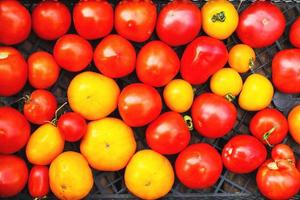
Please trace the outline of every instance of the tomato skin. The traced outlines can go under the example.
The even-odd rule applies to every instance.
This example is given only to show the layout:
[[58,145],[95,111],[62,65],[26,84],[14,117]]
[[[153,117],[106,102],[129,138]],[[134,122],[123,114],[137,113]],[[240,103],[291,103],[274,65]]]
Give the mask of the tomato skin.
[[41,198],[45,196],[49,193],[49,187],[50,189],[49,182],[49,170],[47,166],[37,165],[36,165],[32,167],[30,172],[29,175],[28,184],[28,188],[29,192],[32,197],[37,197]]
[[183,150],[188,144],[190,140],[190,133],[188,128],[182,116],[176,112],[171,111],[162,114],[155,120],[148,125],[146,132],[146,140],[149,147],[155,151],[161,154],[176,154]]
[[167,45],[160,41],[152,41],[143,46],[139,52],[137,57],[136,68],[136,72],[138,77],[140,81],[146,84],[150,85],[154,87],[160,87],[165,85],[171,81],[175,77],[179,70],[180,66],[180,62],[178,57],[174,50]]
[[298,160],[296,164],[296,166],[299,172],[300,170],[300,160]]
[[[92,1],[80,0],[75,6],[73,10],[73,19],[75,28],[78,34],[82,37],[88,40],[92,40],[101,38],[107,35],[112,31],[113,25],[113,19],[114,17],[112,5],[106,1]],[[88,15],[87,13],[88,10]]]
[[297,163],[296,162],[295,156],[293,151],[288,145],[284,144],[277,144],[276,146],[272,148],[271,155],[272,157],[275,161],[280,160],[286,160],[292,163],[293,164]]
[[[184,79],[192,84],[201,84],[207,81],[210,76],[220,69],[227,63],[228,57],[228,52],[226,47],[223,42],[213,38],[205,36],[200,36],[190,43],[186,48],[181,59],[181,67],[180,71],[183,78]],[[201,49],[201,54],[200,52]]]
[[0,22],[1,26],[0,31],[0,43],[4,44],[5,45],[12,45],[20,43],[27,39],[30,33],[31,29],[31,20],[29,11],[18,1],[4,0],[0,1]]
[[237,111],[234,105],[221,96],[216,95],[212,93],[204,93],[197,97],[194,101],[191,112],[194,126],[200,135],[210,138],[215,138],[222,137],[229,132],[233,128],[236,121],[237,115]]
[[238,72],[240,73],[244,73],[248,71],[250,68],[254,67],[254,63],[256,59],[255,51],[248,45],[244,44],[236,44],[231,48],[229,52],[229,56],[228,63],[230,67],[234,69]]
[[288,115],[288,118],[289,132],[296,143],[300,144],[300,105],[297,105],[292,109]]
[[290,29],[289,36],[290,43],[294,46],[298,48],[300,48],[300,37],[299,39],[300,31],[300,17],[298,17],[293,23]]

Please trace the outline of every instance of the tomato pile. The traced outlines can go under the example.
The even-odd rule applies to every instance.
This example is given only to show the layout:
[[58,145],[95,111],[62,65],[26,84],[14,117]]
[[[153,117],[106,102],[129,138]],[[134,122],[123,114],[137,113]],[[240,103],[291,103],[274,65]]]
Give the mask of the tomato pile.
[[[296,19],[289,30],[285,29],[287,21],[281,10],[274,4],[268,1],[259,1],[252,3],[241,12],[228,0],[209,0],[200,8],[189,0],[173,0],[157,11],[156,4],[150,0],[120,1],[114,8],[107,0],[81,0],[75,3],[71,10],[62,2],[52,0],[37,2],[30,13],[18,0],[0,0],[0,99],[23,96],[12,104],[0,106],[0,197],[16,197],[27,185],[29,194],[35,198],[42,198],[52,193],[59,199],[70,200],[82,199],[90,193],[94,184],[92,169],[101,172],[124,170],[124,184],[132,194],[143,199],[158,199],[168,194],[177,178],[185,187],[197,190],[209,188],[216,184],[225,168],[235,174],[255,173],[257,186],[261,194],[269,199],[288,199],[297,194],[300,188],[300,165],[291,147],[282,141],[289,135],[300,145],[300,105],[294,106],[286,116],[271,105],[275,90],[288,94],[300,94],[300,18]],[[278,51],[272,59],[272,78],[255,72],[256,57],[254,48],[264,48],[273,44],[287,31],[292,48]],[[31,31],[39,38],[54,44],[50,52],[38,50],[25,58],[16,48],[29,37]],[[66,102],[60,103],[51,90],[63,72],[72,74],[72,79],[66,89]],[[253,114],[249,124],[249,132],[231,134],[238,120],[238,113],[240,109]],[[201,138],[216,139],[230,136],[223,149],[217,149],[209,143],[193,141],[194,136]],[[225,40],[235,33],[241,42],[228,49]],[[74,143],[78,151],[65,151],[66,143]],[[122,86],[119,81],[133,76],[136,80]],[[141,150],[137,136],[147,143],[147,148]],[[209,85],[209,90],[197,92],[200,85]],[[24,88],[30,88],[31,93],[22,95]],[[140,126],[145,134],[134,132]],[[182,53],[177,52],[179,47],[184,49]],[[24,152],[25,156],[21,158],[19,152]]]

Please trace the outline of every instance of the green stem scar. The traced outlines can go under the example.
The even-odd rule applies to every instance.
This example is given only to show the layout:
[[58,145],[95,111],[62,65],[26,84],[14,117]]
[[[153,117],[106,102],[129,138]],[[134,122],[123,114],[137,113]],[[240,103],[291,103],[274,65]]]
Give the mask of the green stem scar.
[[184,121],[185,121],[190,131],[194,130],[193,129],[193,126],[192,119],[189,115],[185,115],[184,117]]
[[221,12],[214,14],[212,18],[211,17],[212,22],[218,22],[216,21],[224,22],[226,18],[224,11],[221,11]]

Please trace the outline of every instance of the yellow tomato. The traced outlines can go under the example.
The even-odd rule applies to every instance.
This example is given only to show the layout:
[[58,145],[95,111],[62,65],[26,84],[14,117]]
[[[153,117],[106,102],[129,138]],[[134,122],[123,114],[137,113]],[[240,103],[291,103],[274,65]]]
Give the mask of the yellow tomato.
[[54,159],[63,151],[64,147],[64,140],[58,128],[53,125],[49,123],[45,123],[47,124],[42,125],[31,135],[26,147],[26,155],[29,162],[36,165],[46,165],[50,164],[53,159]]
[[202,11],[202,17],[203,29],[206,34],[212,37],[222,40],[227,38],[234,32],[237,27],[239,18],[238,13],[233,4],[226,0],[208,0],[210,1],[206,2],[202,8],[201,13]]
[[78,200],[83,198],[89,193],[92,188],[93,184],[93,179],[92,172],[86,160],[81,154],[76,152],[69,151],[63,153],[56,158],[51,164],[49,170],[49,181],[51,190],[55,195],[58,199],[65,200]]
[[128,164],[126,168],[124,177],[125,179],[125,184],[128,190],[138,197],[144,199],[157,199],[162,197],[168,193],[171,189],[174,182],[174,172],[172,166],[167,158],[160,154],[154,151],[150,150],[141,150],[134,155]]
[[256,58],[254,50],[249,46],[245,44],[237,44],[230,49],[229,54],[229,58],[228,62],[230,66],[230,67],[234,69],[240,73],[244,73],[254,66],[254,63]]
[[299,144],[300,144],[300,105],[297,105],[299,106],[294,107],[290,112],[288,116],[289,131],[294,140]]
[[239,96],[239,100],[238,101],[241,108],[248,111],[256,111],[261,110],[265,108],[271,103],[274,91],[272,83],[264,76],[259,74],[251,74],[245,81],[242,90]]
[[98,73],[92,72],[82,72],[73,78],[68,88],[67,95],[69,104],[73,111],[80,113],[84,117],[89,120],[95,120],[100,119],[105,117],[115,110],[117,106],[117,103],[120,92],[120,90],[116,82],[112,79]]
[[180,113],[185,112],[190,109],[191,106],[193,102],[194,94],[191,84],[184,80],[180,79],[176,79],[169,82],[164,89],[163,94],[164,100],[167,106],[172,110]]
[[88,125],[88,129],[80,145],[81,153],[85,156],[89,163],[92,167],[98,170],[105,171],[116,171],[121,169],[125,167],[129,160],[135,152],[136,148],[136,144],[134,136],[132,129],[119,119],[113,118],[106,118],[99,120],[90,122]]

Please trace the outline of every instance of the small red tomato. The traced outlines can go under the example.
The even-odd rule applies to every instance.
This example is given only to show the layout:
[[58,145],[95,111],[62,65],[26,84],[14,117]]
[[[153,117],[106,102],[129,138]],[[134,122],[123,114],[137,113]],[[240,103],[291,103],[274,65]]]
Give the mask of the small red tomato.
[[94,52],[94,61],[97,68],[100,72],[106,76],[113,78],[119,78],[127,75],[134,71],[136,58],[136,53],[134,48],[131,43],[124,38],[118,35],[113,34],[106,37],[98,44]]
[[288,145],[284,144],[277,144],[276,146],[272,148],[271,155],[274,161],[282,160],[286,160],[294,164],[296,164],[296,161],[295,156],[293,151]]
[[190,140],[190,133],[186,123],[182,116],[176,112],[171,111],[162,114],[156,119],[150,123],[146,130],[146,140],[149,147],[155,151],[161,154],[176,154],[183,150],[188,144]]
[[31,196],[35,198],[41,198],[45,196],[49,193],[49,170],[47,166],[44,166],[36,165],[34,166],[33,166],[30,172],[28,182],[28,189]]
[[31,94],[26,101],[23,110],[25,116],[31,123],[38,124],[40,125],[45,123],[51,121],[55,114],[55,112],[57,108],[57,102],[55,97],[53,94],[46,90],[36,90],[31,93]]
[[92,60],[93,56],[93,50],[91,45],[88,41],[81,37],[77,35],[73,34],[67,34],[58,39],[54,47],[53,52],[54,57],[58,65],[62,67],[64,69],[73,72],[77,72],[82,70],[85,69]]
[[290,30],[289,35],[289,39],[292,45],[298,48],[300,48],[300,36],[299,38],[300,34],[300,17],[298,17],[294,22],[291,27]]
[[62,134],[63,134],[66,141],[73,142],[80,140],[87,130],[87,124],[84,118],[79,114],[75,112],[70,112],[66,113],[61,116],[60,117],[58,121],[57,126]]

